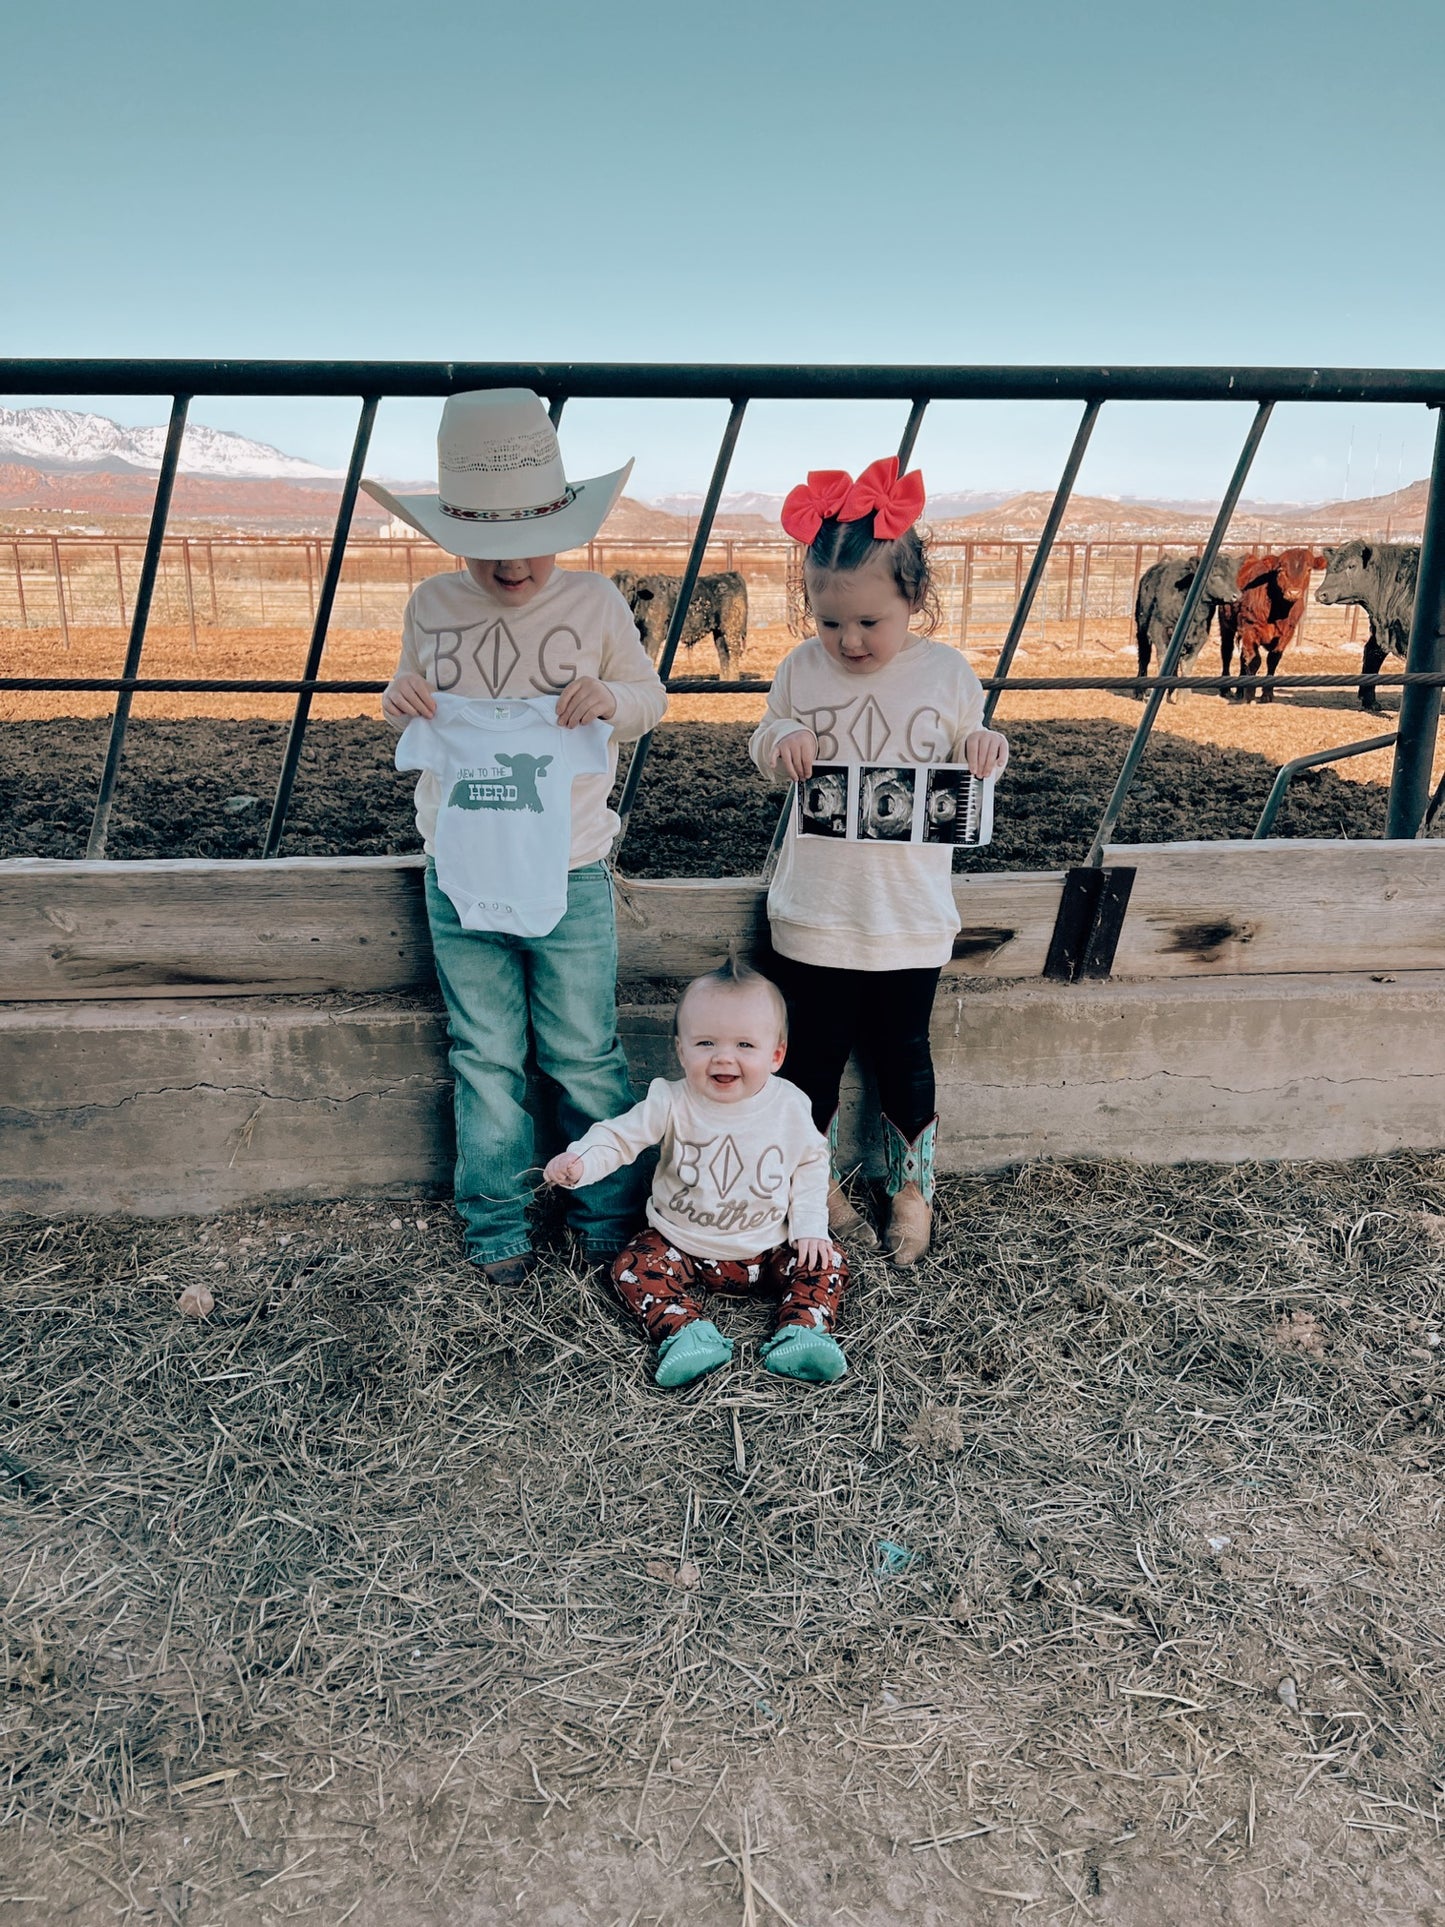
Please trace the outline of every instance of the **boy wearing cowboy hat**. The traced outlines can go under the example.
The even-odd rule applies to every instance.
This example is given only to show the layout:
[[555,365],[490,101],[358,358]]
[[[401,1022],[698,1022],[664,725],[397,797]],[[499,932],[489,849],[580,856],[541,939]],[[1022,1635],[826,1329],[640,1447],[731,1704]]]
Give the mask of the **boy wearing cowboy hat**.
[[[367,493],[464,563],[466,571],[435,574],[417,587],[405,611],[400,665],[382,698],[383,715],[396,726],[437,716],[437,693],[505,709],[508,704],[555,696],[555,721],[564,731],[599,722],[611,726],[606,769],[572,780],[565,912],[544,936],[465,926],[428,862],[426,898],[437,969],[448,1011],[456,1114],[455,1194],[469,1255],[499,1284],[521,1283],[533,1262],[526,1214],[535,1166],[533,1123],[523,1104],[528,1053],[558,1089],[558,1125],[568,1141],[634,1103],[630,1079],[615,1025],[616,938],[608,855],[619,821],[606,805],[615,775],[618,745],[651,731],[666,709],[666,696],[624,599],[606,576],[555,566],[558,553],[583,546],[596,534],[621,492],[633,464],[604,477],[569,484],[546,408],[530,390],[459,393],[446,401],[438,437],[439,493],[399,497],[368,480]],[[611,1260],[637,1222],[648,1175],[626,1166],[608,1180],[569,1197],[569,1221],[590,1260]],[[416,787],[417,824],[430,857],[445,786],[425,770]],[[505,834],[506,817],[476,816],[478,838]]]

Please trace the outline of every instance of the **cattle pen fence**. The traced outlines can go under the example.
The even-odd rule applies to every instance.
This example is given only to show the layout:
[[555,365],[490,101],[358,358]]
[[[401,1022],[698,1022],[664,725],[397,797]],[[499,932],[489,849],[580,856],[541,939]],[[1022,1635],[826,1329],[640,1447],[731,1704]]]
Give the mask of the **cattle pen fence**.
[[[1117,687],[1143,696],[1143,711],[1091,847],[1087,867],[1097,869],[1176,671],[1210,564],[1222,548],[1273,408],[1279,402],[1413,403],[1442,410],[1445,371],[1254,369],[900,367],[812,368],[765,365],[350,363],[38,360],[0,360],[9,393],[172,394],[171,416],[148,530],[130,596],[127,646],[121,675],[112,678],[0,677],[4,690],[106,690],[116,701],[87,844],[88,856],[103,859],[113,792],[135,692],[144,689],[286,692],[296,700],[264,845],[264,857],[278,856],[314,694],[379,692],[380,684],[326,680],[320,671],[344,573],[352,518],[378,406],[384,396],[436,396],[488,386],[529,386],[547,398],[555,422],[570,398],[711,399],[728,403],[727,421],[682,571],[682,587],[658,661],[663,680],[671,680],[692,594],[714,538],[714,524],[746,409],[753,400],[894,400],[908,408],[898,452],[906,463],[930,403],[951,400],[1055,400],[1082,404],[1082,413],[1053,501],[1027,567],[1016,552],[1014,607],[988,688],[990,716],[1003,688]],[[190,402],[196,395],[357,396],[359,416],[331,540],[316,551],[308,598],[310,638],[302,674],[294,679],[144,678],[144,642],[160,583],[168,517]],[[1254,402],[1254,415],[1157,676],[1150,678],[1009,677],[1024,629],[1044,586],[1077,475],[1101,410],[1110,401]],[[1389,835],[1414,836],[1426,817],[1445,656],[1445,414],[1439,415],[1406,672],[1372,681],[1403,688],[1389,803]],[[645,738],[631,758],[620,807],[624,828],[648,759]],[[1289,677],[1278,687],[1344,687],[1353,679]],[[181,543],[190,619],[195,620],[194,557]],[[65,594],[57,542],[51,553],[62,620]],[[112,544],[119,598],[126,594],[119,546]],[[16,597],[23,598],[25,572],[15,549]],[[712,686],[709,679],[688,679],[688,688]]]
[[[287,857],[282,851],[298,761],[316,695],[378,694],[380,681],[326,675],[326,650],[345,576],[352,515],[380,399],[525,385],[546,397],[555,421],[571,398],[714,399],[727,416],[657,665],[672,690],[757,691],[764,681],[676,674],[688,604],[704,564],[721,558],[715,520],[742,423],[752,400],[896,401],[904,463],[934,401],[1049,399],[1079,407],[1071,450],[1037,541],[1007,557],[997,653],[982,661],[989,714],[1003,691],[1109,689],[1143,698],[1085,861],[1065,871],[962,872],[953,879],[960,926],[935,1009],[933,1039],[940,1076],[940,1168],[983,1170],[1037,1155],[1163,1158],[1335,1157],[1441,1143],[1445,1100],[1445,843],[1424,837],[1445,664],[1445,371],[301,363],[16,361],[0,363],[10,393],[173,396],[149,531],[125,588],[125,654],[119,675],[0,676],[5,691],[103,693],[114,700],[84,860],[0,860],[0,1123],[13,1155],[0,1163],[0,1209],[206,1211],[249,1199],[444,1189],[450,1162],[445,1024],[436,1004],[418,857]],[[1169,689],[1235,689],[1237,678],[1180,677],[1184,643],[1276,402],[1412,403],[1437,410],[1434,459],[1403,673],[1277,676],[1275,688],[1401,688],[1384,840],[1285,840],[1119,845],[1114,832]],[[354,396],[359,417],[331,540],[312,551],[301,673],[281,678],[147,675],[145,638],[165,582],[167,520],[190,400],[196,395]],[[1100,410],[1128,400],[1252,403],[1251,422],[1157,675],[1017,675],[1014,664],[1030,615],[1069,581],[1068,548],[1057,539]],[[134,697],[139,692],[284,693],[292,711],[260,858],[111,860],[108,823]],[[667,1070],[670,1016],[655,989],[759,942],[767,894],[761,877],[641,879],[618,875],[620,1033],[639,1081]],[[871,1152],[854,1083],[843,1107],[847,1154]],[[648,739],[635,746],[618,803],[624,826],[648,764]],[[1073,611],[1090,574],[1076,555]]]
[[[309,626],[315,621],[319,588],[325,573],[327,540],[313,534],[168,534],[162,545],[152,592],[150,623],[187,635],[196,650],[210,631]],[[67,654],[73,628],[126,630],[136,602],[147,543],[141,534],[0,533],[0,631],[54,630]],[[1203,537],[1142,535],[1058,538],[1054,543],[1031,610],[1033,619],[1063,626],[1057,646],[1084,652],[1089,625],[1129,623],[1142,572],[1165,555],[1199,555]],[[943,614],[939,634],[962,648],[977,648],[1008,630],[1038,538],[1010,533],[969,536],[934,532],[929,547]],[[423,538],[388,538],[350,532],[332,613],[332,629],[397,631],[408,595],[428,575],[460,565]],[[721,532],[712,536],[702,560],[703,571],[739,571],[747,583],[751,627],[781,627],[802,636],[796,545],[785,537]],[[567,560],[591,570],[679,573],[690,551],[691,537],[604,535]],[[1320,608],[1310,604],[1299,631],[1355,642],[1359,607]],[[1336,538],[1293,527],[1277,539],[1258,526],[1249,538],[1251,549]]]

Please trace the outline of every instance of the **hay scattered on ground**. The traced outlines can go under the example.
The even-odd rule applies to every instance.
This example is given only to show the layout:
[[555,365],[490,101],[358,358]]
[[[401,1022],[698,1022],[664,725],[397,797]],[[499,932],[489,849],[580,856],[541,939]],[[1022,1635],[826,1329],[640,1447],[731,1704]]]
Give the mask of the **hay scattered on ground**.
[[[860,1261],[842,1332],[852,1371],[835,1389],[784,1385],[758,1368],[761,1309],[729,1304],[720,1316],[742,1341],[735,1367],[678,1396],[652,1387],[643,1348],[594,1278],[556,1257],[529,1288],[503,1297],[467,1265],[442,1206],[294,1208],[197,1221],[8,1222],[0,1231],[5,1413],[0,1505],[7,1892],[68,1896],[79,1918],[251,1919],[323,1901],[325,1919],[679,1919],[767,1919],[822,1920],[957,1919],[963,1882],[975,1918],[1099,1906],[1110,1920],[1156,1919],[1162,1877],[1190,1885],[1208,1868],[1243,1910],[1261,1885],[1281,1919],[1429,1899],[1445,1773],[1440,1517],[1445,1160],[1403,1156],[1355,1165],[1176,1170],[1052,1165],[942,1188],[937,1251],[912,1278]],[[204,1323],[175,1315],[180,1290],[205,1282],[218,1302]]]

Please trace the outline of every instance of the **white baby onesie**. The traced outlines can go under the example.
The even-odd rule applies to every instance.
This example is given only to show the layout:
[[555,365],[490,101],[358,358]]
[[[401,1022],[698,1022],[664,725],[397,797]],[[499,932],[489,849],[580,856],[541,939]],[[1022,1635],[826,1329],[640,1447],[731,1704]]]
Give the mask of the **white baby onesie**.
[[601,719],[569,730],[556,724],[557,697],[516,700],[485,700],[437,694],[434,719],[414,718],[405,727],[396,747],[396,768],[428,771],[440,780],[441,800],[432,842],[438,883],[452,902],[464,928],[537,937],[552,931],[565,913],[572,828],[571,789],[575,777],[607,770],[611,730]]

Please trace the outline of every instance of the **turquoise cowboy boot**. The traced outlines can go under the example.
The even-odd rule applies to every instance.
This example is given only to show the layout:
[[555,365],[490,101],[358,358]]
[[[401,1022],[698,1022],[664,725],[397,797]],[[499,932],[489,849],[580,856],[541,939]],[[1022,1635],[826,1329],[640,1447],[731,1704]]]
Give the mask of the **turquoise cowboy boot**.
[[934,1154],[938,1120],[936,1115],[911,1142],[886,1116],[882,1119],[887,1170],[886,1187],[892,1201],[883,1248],[896,1267],[912,1267],[927,1251],[930,1243],[934,1186]]
[[862,1249],[875,1249],[878,1243],[877,1235],[862,1215],[857,1212],[843,1189],[839,1173],[838,1154],[839,1115],[835,1110],[828,1128],[828,1139],[830,1180],[827,1202],[827,1219],[830,1236],[838,1240],[850,1242]]

